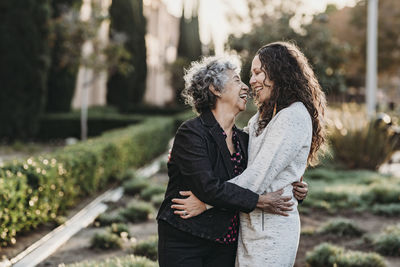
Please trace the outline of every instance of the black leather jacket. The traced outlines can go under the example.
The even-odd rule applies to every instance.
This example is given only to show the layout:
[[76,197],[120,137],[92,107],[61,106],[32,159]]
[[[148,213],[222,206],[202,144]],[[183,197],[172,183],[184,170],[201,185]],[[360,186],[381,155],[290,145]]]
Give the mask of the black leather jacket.
[[[233,177],[233,166],[225,139],[221,133],[221,128],[210,110],[204,112],[198,117],[183,123],[178,130],[176,134],[171,154],[171,159],[168,165],[169,182],[165,197],[158,214],[157,219],[162,220],[181,230],[202,238],[214,240],[224,235],[228,230],[230,222],[236,211],[240,211],[248,213],[255,209],[259,196],[255,193],[231,183],[223,183]],[[189,191],[193,192],[203,202],[213,205],[214,207],[197,216],[185,220],[174,214],[171,199],[180,198],[179,191]],[[238,134],[242,151],[247,162],[248,135],[239,129]]]

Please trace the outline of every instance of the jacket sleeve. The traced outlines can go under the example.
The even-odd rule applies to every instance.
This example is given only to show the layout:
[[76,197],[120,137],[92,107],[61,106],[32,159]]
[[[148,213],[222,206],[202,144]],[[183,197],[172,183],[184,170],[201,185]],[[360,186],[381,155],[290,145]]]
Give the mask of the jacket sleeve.
[[311,119],[307,111],[300,111],[297,109],[287,109],[280,112],[272,123],[263,131],[267,131],[264,136],[263,144],[253,161],[242,174],[228,181],[230,182],[261,194],[265,193],[268,187],[277,176],[281,172],[286,168],[304,146],[310,146],[309,142],[312,130]]
[[220,178],[215,176],[207,149],[206,141],[200,133],[191,127],[183,124],[178,131],[175,137],[173,148],[171,154],[172,163],[178,165],[182,176],[190,187],[190,189],[201,201],[215,206],[238,210],[247,213],[254,210],[258,201],[259,195],[247,189],[231,183],[223,182]]

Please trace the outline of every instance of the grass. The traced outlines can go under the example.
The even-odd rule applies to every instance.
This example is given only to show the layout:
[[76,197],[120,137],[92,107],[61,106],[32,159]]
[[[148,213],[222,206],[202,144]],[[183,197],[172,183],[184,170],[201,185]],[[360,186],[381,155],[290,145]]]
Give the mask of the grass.
[[158,246],[158,240],[157,236],[154,236],[146,240],[138,242],[137,244],[133,246],[133,251],[135,255],[144,256],[148,258],[153,260],[157,260]]
[[144,257],[140,257],[132,255],[129,255],[129,256],[109,258],[104,261],[86,261],[79,263],[71,264],[67,265],[63,264],[59,265],[59,267],[123,267],[157,267],[158,265],[157,263],[148,259]]
[[117,235],[121,237],[126,237],[126,238],[130,237],[130,233],[128,225],[123,223],[113,223],[107,230],[112,233]]
[[135,196],[133,195],[139,194],[145,189],[148,187],[149,187],[149,182],[147,179],[139,178],[136,178],[132,179],[125,181],[123,185],[124,191],[124,193],[130,195]]
[[323,243],[314,248],[313,250],[307,253],[306,260],[307,266],[312,267],[331,267],[335,266],[339,267],[385,267],[386,265],[384,259],[379,255],[375,253],[366,253],[358,251],[346,251],[344,248],[327,243]]
[[106,231],[105,232],[97,233],[94,235],[91,241],[91,248],[108,249],[112,249],[121,248],[122,246],[122,241],[119,236],[113,233]]
[[358,237],[364,234],[365,231],[360,228],[353,222],[349,220],[341,218],[339,218],[330,221],[323,225],[321,227],[318,231],[319,234],[329,235],[333,235],[343,237]]
[[96,219],[94,224],[97,226],[108,226],[113,224],[114,223],[121,223],[126,222],[126,221],[125,217],[121,216],[120,214],[116,214],[102,213]]
[[153,198],[152,197],[157,195],[164,194],[166,190],[166,186],[158,185],[152,185],[148,187],[141,191],[140,195],[141,199],[146,200],[144,201],[149,201]]
[[133,200],[125,209],[121,210],[119,214],[127,220],[133,223],[140,222],[142,222],[148,220],[150,214],[154,212],[154,208],[150,203]]
[[[398,213],[398,206],[400,199],[400,178],[381,174],[377,172],[364,170],[348,170],[339,168],[333,168],[329,165],[307,170],[304,176],[306,181],[309,185],[309,193],[306,200],[298,208],[303,209],[314,208],[326,211],[333,214],[344,209],[351,209],[355,211],[369,211],[378,214],[396,216]],[[387,204],[387,208],[375,205]]]
[[391,226],[385,228],[383,232],[376,237],[373,241],[373,245],[375,250],[381,254],[383,255],[392,256],[400,256],[400,224]]

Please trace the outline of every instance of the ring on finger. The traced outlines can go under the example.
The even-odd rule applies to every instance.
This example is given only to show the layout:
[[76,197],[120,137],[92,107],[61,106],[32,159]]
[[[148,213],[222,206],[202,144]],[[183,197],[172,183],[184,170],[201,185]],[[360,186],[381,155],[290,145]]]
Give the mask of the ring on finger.
[[183,211],[182,215],[185,216],[187,216],[189,214],[185,211]]

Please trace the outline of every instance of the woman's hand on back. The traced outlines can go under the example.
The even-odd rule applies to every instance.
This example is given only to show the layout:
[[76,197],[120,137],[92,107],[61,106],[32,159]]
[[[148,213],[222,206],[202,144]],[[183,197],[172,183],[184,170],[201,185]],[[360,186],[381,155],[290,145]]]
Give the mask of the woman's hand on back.
[[301,201],[305,199],[308,193],[308,185],[307,183],[303,181],[303,177],[301,177],[300,182],[296,182],[292,183],[293,188],[293,192],[294,196],[297,200]]
[[206,205],[205,203],[200,200],[190,191],[180,191],[180,195],[188,197],[182,199],[176,198],[172,199],[172,203],[176,203],[171,206],[172,209],[175,209],[174,214],[181,215],[179,216],[183,219],[189,219],[189,218],[197,216],[207,210]]

